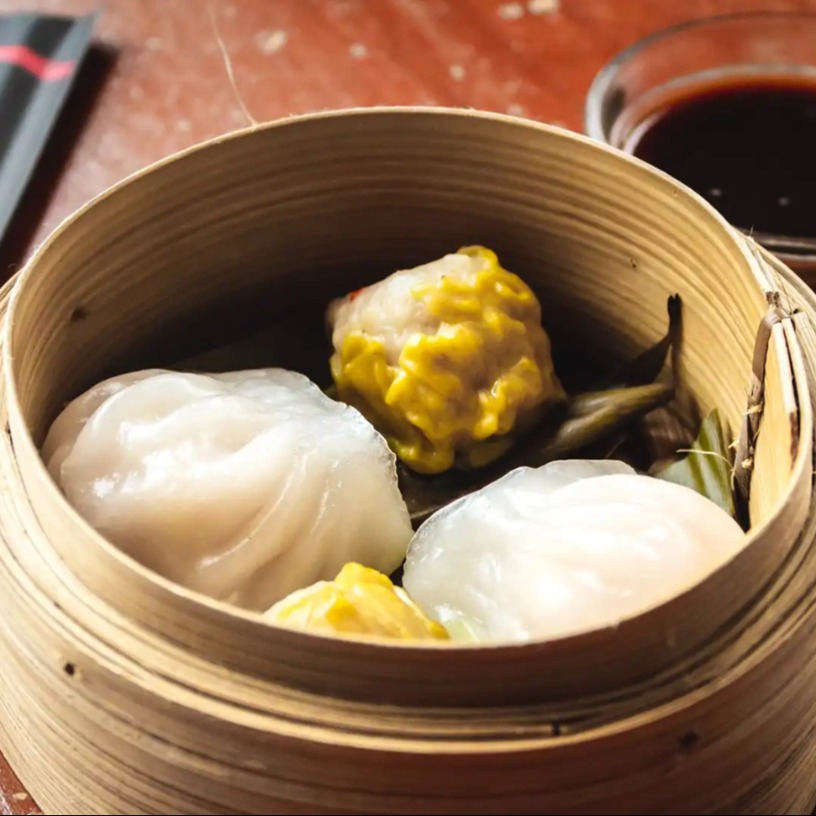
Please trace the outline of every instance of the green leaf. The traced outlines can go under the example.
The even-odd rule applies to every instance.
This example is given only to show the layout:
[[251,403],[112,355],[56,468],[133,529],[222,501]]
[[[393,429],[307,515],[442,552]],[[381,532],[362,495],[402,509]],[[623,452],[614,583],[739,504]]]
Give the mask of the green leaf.
[[732,464],[718,410],[714,409],[703,421],[697,438],[690,449],[683,458],[669,465],[655,475],[659,478],[692,488],[715,503],[736,519],[736,512],[732,484]]
[[566,402],[562,414],[546,420],[519,438],[507,437],[514,444],[504,456],[486,466],[471,470],[455,469],[431,477],[414,474],[399,462],[400,487],[415,526],[420,524],[442,507],[455,500],[479,489],[517,467],[538,467],[557,459],[573,457],[592,444],[612,437],[620,431],[630,428],[636,421],[669,402],[675,393],[672,383],[654,383],[649,385],[580,394]]
[[489,638],[485,627],[474,619],[463,615],[458,615],[443,623],[443,625],[452,640],[465,643],[481,643],[487,641]]
[[667,301],[668,327],[665,336],[654,345],[601,380],[595,386],[595,390],[602,391],[648,384],[656,380],[664,366],[670,350],[676,347],[681,333],[682,301],[680,295],[676,294],[669,297]]

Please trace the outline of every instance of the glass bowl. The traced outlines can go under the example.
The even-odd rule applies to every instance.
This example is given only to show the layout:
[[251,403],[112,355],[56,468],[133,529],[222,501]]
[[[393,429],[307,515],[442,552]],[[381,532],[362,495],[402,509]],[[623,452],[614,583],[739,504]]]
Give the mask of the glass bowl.
[[[596,75],[586,97],[584,127],[590,137],[632,154],[640,132],[649,125],[650,116],[669,100],[688,95],[712,86],[758,80],[813,82],[816,92],[816,13],[800,12],[757,11],[693,19],[656,32],[638,41],[618,54]],[[816,238],[758,232],[735,223],[812,285],[816,287]]]

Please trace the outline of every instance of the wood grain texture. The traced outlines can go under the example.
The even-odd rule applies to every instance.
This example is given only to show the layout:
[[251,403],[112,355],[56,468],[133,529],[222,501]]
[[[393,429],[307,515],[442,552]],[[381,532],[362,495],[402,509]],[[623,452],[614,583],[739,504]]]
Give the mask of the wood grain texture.
[[[691,17],[757,8],[816,10],[816,0],[781,0],[759,3],[752,0],[562,0],[557,12],[533,13],[526,2],[495,0],[212,0],[212,10],[234,67],[236,85],[250,113],[260,122],[302,112],[355,105],[430,104],[465,106],[523,115],[581,130],[584,95],[596,71],[621,48],[653,30]],[[170,153],[246,123],[230,85],[205,0],[108,0],[97,33],[102,49],[91,56],[5,245],[0,248],[0,270],[5,278],[62,219],[111,184]],[[30,10],[54,13],[84,13],[101,5],[93,0],[0,0],[0,14]],[[4,764],[0,763],[0,814],[38,813]]]
[[[209,2],[234,66],[236,84],[251,113],[259,122],[291,114],[353,105],[408,104],[458,105],[519,114],[581,130],[584,95],[596,71],[617,51],[648,32],[683,19],[758,7],[755,0],[687,0],[681,4],[657,0],[562,0],[556,12],[532,13],[526,0],[140,0],[109,0],[98,28],[98,41],[112,53],[112,59],[95,53],[64,116],[57,139],[44,158],[36,181],[0,254],[0,269],[7,273],[69,213],[115,181],[172,152],[246,122],[229,82],[208,11]],[[35,10],[56,13],[84,13],[100,5],[95,0],[0,0],[0,12]],[[816,9],[816,0],[777,0],[760,6],[781,9]]]

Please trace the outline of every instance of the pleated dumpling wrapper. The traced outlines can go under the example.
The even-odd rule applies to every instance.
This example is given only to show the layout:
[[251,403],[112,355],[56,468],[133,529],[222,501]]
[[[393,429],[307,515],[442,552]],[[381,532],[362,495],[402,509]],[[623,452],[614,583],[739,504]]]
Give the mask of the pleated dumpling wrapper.
[[449,636],[444,627],[429,618],[412,602],[403,589],[394,586],[387,576],[356,563],[350,563],[344,566],[333,581],[321,581],[307,588],[295,592],[272,607],[265,616],[271,621],[292,628],[329,634],[374,636],[404,641],[425,640],[448,640]]
[[332,302],[327,310],[334,350],[330,365],[340,399],[358,407],[387,438],[400,459],[414,471],[430,474],[444,472],[457,463],[473,467],[486,463],[507,450],[513,438],[509,434],[535,423],[547,406],[566,397],[554,369],[549,338],[541,323],[541,307],[534,293],[519,277],[501,267],[494,252],[481,247],[468,247],[415,268],[398,271],[379,282]]
[[547,640],[611,626],[683,593],[737,554],[745,544],[746,535],[734,519],[713,502],[690,488],[635,472],[631,467],[619,461],[561,460],[536,468],[518,468],[482,489],[439,510],[420,527],[408,548],[402,586],[425,613],[444,624],[455,637],[458,631],[476,632],[479,640],[498,641]]
[[42,451],[48,469],[72,505],[100,533],[144,565],[183,586],[253,610],[264,611],[295,590],[334,575],[351,560],[390,574],[400,564],[413,531],[397,482],[396,461],[384,438],[354,409],[330,399],[304,375],[280,369],[263,369],[207,375],[147,369],[102,381],[67,406],[52,425]]

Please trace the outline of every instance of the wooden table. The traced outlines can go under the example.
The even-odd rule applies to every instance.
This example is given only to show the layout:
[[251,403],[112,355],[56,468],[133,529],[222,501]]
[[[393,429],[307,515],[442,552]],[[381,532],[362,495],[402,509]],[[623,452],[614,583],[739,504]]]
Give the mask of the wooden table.
[[[709,14],[760,8],[816,10],[816,0],[685,0],[681,4],[662,0],[460,0],[210,0],[108,0],[97,30],[101,50],[91,55],[4,246],[0,247],[0,269],[6,276],[67,215],[114,182],[156,160],[199,141],[248,123],[228,78],[212,19],[234,64],[235,85],[251,116],[260,122],[294,113],[341,107],[392,104],[467,106],[521,115],[581,130],[584,95],[597,70],[620,49],[651,31],[679,21]],[[77,14],[91,11],[103,3],[87,0],[0,0],[0,13],[30,11]],[[5,763],[0,760],[0,814],[39,814]]]

